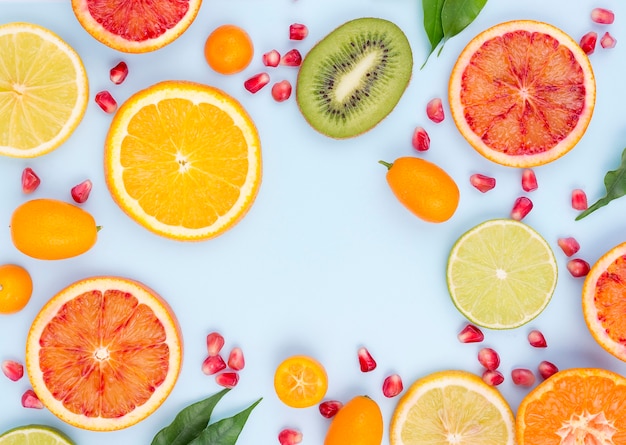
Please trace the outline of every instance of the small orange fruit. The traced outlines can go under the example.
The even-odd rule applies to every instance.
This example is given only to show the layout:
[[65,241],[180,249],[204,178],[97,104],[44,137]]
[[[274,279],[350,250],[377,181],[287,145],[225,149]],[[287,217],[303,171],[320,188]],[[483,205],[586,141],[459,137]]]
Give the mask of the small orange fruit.
[[205,43],[204,52],[206,60],[210,67],[218,73],[228,75],[238,73],[247,67],[250,63],[252,59],[254,51],[252,40],[246,31],[236,25],[226,24],[215,29],[208,37]]
[[173,388],[179,375],[182,359],[182,338],[179,325],[170,307],[158,294],[141,283],[126,278],[102,276],[84,279],[74,283],[56,294],[38,313],[28,333],[26,348],[26,366],[32,386],[39,399],[51,412],[64,421],[79,428],[96,431],[110,431],[130,427],[148,416],[162,404]]
[[328,380],[326,372],[323,366],[316,359],[303,355],[296,355],[288,358],[281,362],[275,371],[274,382],[274,388],[279,399],[288,406],[298,408],[303,408],[315,405],[321,401],[325,395],[328,387]]
[[428,222],[440,223],[449,220],[455,212],[459,204],[460,194],[458,187],[453,179],[440,167],[426,160],[414,157],[402,157],[391,164],[381,161],[378,161],[389,169],[386,178],[392,191],[399,201],[409,210],[418,217]]
[[333,418],[325,437],[324,445],[381,445],[383,434],[383,420],[381,411],[377,403],[372,399],[366,396],[356,396],[344,405]]
[[89,250],[96,242],[98,229],[94,219],[90,213],[72,204],[53,199],[36,199],[26,202],[19,206],[13,213],[10,223],[12,241],[17,249],[28,256],[39,259],[50,260],[65,259],[79,255]]
[[20,266],[13,264],[0,265],[0,314],[9,314],[17,312],[24,308],[32,296],[33,285],[31,277],[27,270]]

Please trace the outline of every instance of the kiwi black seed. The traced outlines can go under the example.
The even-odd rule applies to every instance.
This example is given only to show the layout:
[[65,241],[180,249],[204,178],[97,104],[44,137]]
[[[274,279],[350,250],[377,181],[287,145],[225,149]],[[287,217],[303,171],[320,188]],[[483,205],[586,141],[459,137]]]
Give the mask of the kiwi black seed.
[[412,75],[413,63],[412,51],[407,37],[397,25],[387,20],[378,18],[359,18],[343,24],[321,40],[306,54],[299,72],[296,89],[296,99],[301,112],[309,124],[318,131],[330,137],[339,139],[357,136],[373,128],[389,114],[397,104],[406,89]]

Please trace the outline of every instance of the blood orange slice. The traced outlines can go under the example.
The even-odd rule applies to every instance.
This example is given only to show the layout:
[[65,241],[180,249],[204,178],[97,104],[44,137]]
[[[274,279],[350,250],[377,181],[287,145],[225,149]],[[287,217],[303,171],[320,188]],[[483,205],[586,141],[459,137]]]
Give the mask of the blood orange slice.
[[147,1],[125,0],[72,0],[72,8],[79,22],[88,33],[101,42],[110,47],[120,51],[131,53],[141,53],[156,50],[170,43],[180,36],[191,24],[197,15],[202,0],[155,0]]
[[35,319],[28,334],[26,350],[26,365],[33,389],[46,407],[56,416],[70,424],[87,430],[102,431],[118,430],[135,424],[149,415],[161,405],[173,388],[179,374],[182,357],[182,337],[176,318],[166,302],[152,290],[135,281],[117,277],[94,277],[76,282],[58,293],[44,306]]
[[516,167],[526,167],[542,165],[555,160],[571,150],[584,134],[591,119],[595,103],[595,79],[589,59],[576,42],[563,31],[549,24],[528,20],[518,20],[499,24],[479,34],[462,51],[453,69],[449,83],[449,102],[452,116],[460,132],[480,154],[499,164]]

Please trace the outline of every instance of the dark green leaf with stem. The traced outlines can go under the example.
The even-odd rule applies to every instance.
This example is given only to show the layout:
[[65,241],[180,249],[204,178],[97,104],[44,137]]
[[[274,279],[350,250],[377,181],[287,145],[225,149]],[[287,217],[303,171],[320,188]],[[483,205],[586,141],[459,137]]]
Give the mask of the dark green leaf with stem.
[[235,415],[229,418],[223,419],[210,425],[199,434],[195,439],[188,443],[188,445],[234,445],[236,442],[251,412],[261,402],[262,397],[246,409]]
[[611,201],[626,195],[626,148],[621,155],[621,163],[618,169],[607,172],[604,179],[604,183],[606,190],[606,195],[597,201],[591,206],[577,216],[575,220],[580,220],[596,210],[606,205]]
[[441,17],[444,39],[448,39],[458,34],[474,21],[481,11],[487,2],[487,0],[445,0],[441,13]]
[[422,0],[424,29],[427,35],[431,45],[429,56],[433,52],[443,39],[443,31],[441,19],[441,14],[445,0]]

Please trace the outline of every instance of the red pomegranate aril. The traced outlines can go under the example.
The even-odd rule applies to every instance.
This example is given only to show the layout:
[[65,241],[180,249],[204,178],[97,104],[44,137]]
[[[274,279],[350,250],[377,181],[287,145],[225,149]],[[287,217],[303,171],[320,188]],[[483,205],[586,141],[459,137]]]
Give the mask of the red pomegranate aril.
[[534,373],[530,370],[525,368],[516,368],[511,371],[511,377],[514,384],[520,386],[524,386],[528,387],[532,386],[535,382],[535,377]]
[[253,94],[257,92],[267,85],[270,81],[270,77],[267,73],[263,72],[255,75],[244,81],[244,88],[248,91]]
[[110,70],[110,79],[114,84],[118,85],[122,83],[126,78],[128,74],[128,66],[124,61],[120,61],[119,63]]
[[382,390],[384,396],[388,398],[392,398],[398,395],[402,392],[403,388],[403,383],[401,378],[397,373],[392,375],[388,376],[384,379]]
[[296,49],[292,49],[283,55],[279,63],[284,66],[299,67],[302,62],[302,57],[300,52]]
[[296,445],[302,442],[303,435],[300,431],[290,428],[286,428],[281,430],[278,436],[278,438],[280,445]]
[[319,407],[319,411],[321,415],[325,418],[331,418],[335,416],[339,410],[343,407],[343,403],[339,401],[335,400],[324,401],[324,402],[320,403]]
[[522,189],[527,192],[535,191],[538,187],[536,176],[532,169],[527,168],[523,170],[522,175]]
[[479,173],[470,175],[470,184],[482,193],[486,193],[488,191],[493,189],[496,185],[496,179]]
[[606,49],[613,48],[615,47],[617,42],[615,38],[608,32],[605,32],[605,33],[600,40],[600,44],[602,48]]
[[593,54],[595,50],[597,39],[597,33],[593,31],[590,31],[583,36],[580,41],[580,46],[587,55]]
[[116,101],[109,92],[105,90],[106,91],[101,91],[97,93],[95,97],[95,101],[100,107],[105,112],[110,114],[115,112],[117,108],[117,103]]
[[547,343],[544,336],[541,331],[534,329],[536,330],[531,330],[528,335],[528,340],[530,345],[536,348],[545,348],[547,347]]
[[540,375],[544,380],[550,377],[557,372],[558,372],[558,368],[552,363],[544,360],[544,361],[540,362],[538,366],[538,371]]
[[218,355],[224,346],[225,340],[223,336],[217,332],[212,332],[207,335],[206,341],[207,347],[207,351],[209,356],[214,356]]
[[586,193],[581,189],[573,189],[571,197],[571,204],[573,209],[582,211],[587,209],[588,205]]
[[578,252],[580,248],[580,246],[576,239],[572,237],[562,237],[564,238],[559,238],[557,242],[559,247],[561,248],[564,254],[568,257],[570,257]]
[[202,365],[202,372],[207,375],[213,375],[225,369],[227,366],[223,359],[220,355],[214,355],[212,356],[208,356],[204,361]]
[[591,18],[593,22],[600,24],[612,24],[615,17],[613,11],[603,8],[594,8],[591,12]]
[[39,409],[43,409],[44,407],[43,403],[40,400],[36,394],[32,389],[27,389],[23,394],[21,400],[22,406],[25,408]]
[[533,203],[529,198],[525,197],[518,197],[514,203],[511,213],[510,217],[515,220],[520,221],[524,218],[529,214],[533,207]]
[[228,358],[227,364],[229,368],[235,371],[242,370],[245,366],[245,361],[242,349],[238,347],[234,347],[231,351]]
[[276,50],[271,50],[271,51],[264,53],[262,57],[262,61],[265,66],[270,67],[276,67],[279,65],[281,58],[280,53]]
[[278,82],[272,86],[271,94],[275,101],[280,102],[286,101],[291,96],[292,88],[290,82],[286,80],[281,80],[283,81]]
[[482,342],[484,339],[484,335],[482,331],[476,326],[471,324],[467,324],[459,333],[457,336],[458,340],[462,343],[471,343]]
[[430,138],[428,134],[424,128],[420,127],[416,127],[413,134],[412,140],[412,144],[414,149],[421,152],[426,151],[430,148]]
[[77,203],[81,204],[87,201],[91,192],[93,185],[91,180],[86,180],[78,184],[73,187],[70,192],[73,200]]
[[441,123],[445,118],[442,101],[440,98],[434,98],[428,102],[426,109],[427,115],[430,120],[435,123]]
[[32,168],[27,167],[23,170],[21,178],[22,190],[24,194],[29,194],[35,191],[40,185],[41,181],[37,174],[36,174]]
[[481,365],[486,369],[491,371],[495,370],[499,367],[500,363],[500,358],[498,353],[494,349],[490,348],[481,348],[478,353],[478,360]]
[[305,39],[308,35],[308,28],[303,24],[295,23],[290,25],[289,30],[289,39],[292,40],[301,40]]
[[504,377],[502,373],[496,370],[485,370],[482,375],[482,378],[484,382],[491,386],[497,386],[504,382]]
[[584,277],[590,272],[590,267],[589,263],[584,260],[579,258],[571,259],[567,264],[567,268],[571,275],[576,278]]
[[223,387],[232,389],[238,384],[239,378],[239,374],[236,372],[226,372],[216,375],[215,379],[217,384]]
[[360,368],[362,372],[368,372],[372,371],[376,368],[377,364],[375,360],[368,350],[368,349],[364,347],[360,347],[357,352]]
[[4,360],[1,365],[4,375],[8,378],[13,381],[17,381],[21,379],[24,375],[24,368],[22,364],[16,361],[12,360]]

